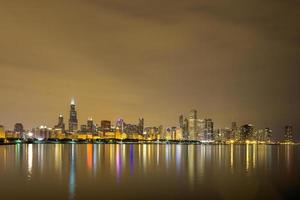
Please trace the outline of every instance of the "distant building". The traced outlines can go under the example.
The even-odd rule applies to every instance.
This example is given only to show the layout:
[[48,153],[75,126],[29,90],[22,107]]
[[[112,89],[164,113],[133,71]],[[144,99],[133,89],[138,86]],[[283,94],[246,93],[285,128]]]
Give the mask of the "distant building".
[[214,123],[213,123],[212,119],[204,119],[204,125],[203,134],[204,140],[213,140],[214,127]]
[[124,128],[125,124],[123,119],[119,118],[120,119],[117,119],[116,125],[116,129],[120,131],[122,134],[124,132]]
[[144,118],[139,118],[138,129],[139,129],[138,132],[139,134],[143,134],[144,128]]
[[23,133],[24,131],[23,124],[21,123],[16,123],[14,127],[14,131],[16,132]]
[[195,110],[191,110],[189,114],[188,121],[188,127],[189,139],[192,140],[197,140],[198,138],[198,132],[199,128],[198,123],[197,111]]
[[293,127],[291,125],[287,125],[286,127],[285,125],[285,131],[284,136],[285,142],[293,142]]
[[34,129],[33,129],[32,133],[33,131],[33,136],[35,139],[42,140],[46,140],[50,138],[51,133],[52,129],[47,127],[47,126],[42,125],[38,127]]
[[259,142],[270,142],[271,138],[272,130],[269,128],[264,128],[266,129],[261,129],[256,131],[256,140]]
[[89,118],[87,121],[87,131],[90,133],[94,133],[96,131],[96,127],[95,126],[92,118]]
[[144,131],[144,119],[142,118],[140,118],[138,124],[130,124],[125,123],[122,119],[118,119],[116,125],[117,129],[122,130],[123,133],[130,134],[136,134],[143,135]]
[[146,139],[153,140],[157,140],[159,135],[159,127],[145,127],[144,130],[144,134]]
[[183,140],[184,139],[183,136],[183,129],[181,128],[176,128],[176,131],[175,140]]
[[100,130],[105,133],[106,132],[110,132],[111,130],[111,121],[107,120],[102,120],[101,122],[101,126]]
[[24,137],[24,133],[25,131],[22,123],[16,123],[14,127],[14,130],[15,134],[20,135],[17,137],[22,138]]
[[57,129],[61,129],[64,133],[65,129],[65,126],[64,119],[62,114],[60,114],[58,120],[58,124],[53,128]]
[[219,129],[215,131],[214,132],[214,139],[216,142],[220,142],[224,143],[229,140],[230,140],[231,130],[231,129],[226,127],[224,128]]
[[88,132],[87,125],[83,124],[85,125],[81,125],[80,128],[80,132],[83,133],[87,133]]
[[240,140],[238,129],[237,123],[236,122],[232,122],[231,126],[231,130],[230,139],[233,140]]
[[77,113],[76,108],[75,101],[73,98],[71,101],[70,110],[69,125],[69,132],[71,132],[72,133],[77,131],[78,129],[78,124]]
[[180,115],[179,118],[179,127],[182,128],[184,127],[184,119],[183,115]]
[[4,126],[0,125],[0,139],[3,139],[1,140],[5,139],[5,131]]
[[192,109],[189,113],[188,117],[186,118],[182,115],[179,116],[179,126],[181,129],[182,135],[182,139],[187,140],[193,140],[204,141],[213,140],[214,132],[214,125],[213,120],[208,118],[206,119],[202,119],[198,118],[197,111],[198,110]]
[[242,141],[251,140],[253,139],[254,133],[254,128],[252,124],[246,124],[240,127],[240,138]]
[[183,114],[182,116],[181,114],[179,117],[179,128],[181,128],[182,135],[182,139],[186,139],[187,141],[188,137],[188,119],[184,118]]

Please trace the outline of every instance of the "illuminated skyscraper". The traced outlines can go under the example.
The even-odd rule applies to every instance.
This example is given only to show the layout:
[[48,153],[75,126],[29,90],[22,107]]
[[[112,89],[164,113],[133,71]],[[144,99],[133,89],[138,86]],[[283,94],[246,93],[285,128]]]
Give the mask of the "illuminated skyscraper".
[[111,121],[107,120],[102,120],[101,123],[101,132],[102,130],[105,134],[105,132],[109,132],[111,129]]
[[22,123],[16,123],[14,127],[14,131],[16,135],[18,135],[19,138],[23,138],[24,134],[24,130],[23,125]]
[[69,125],[69,131],[72,132],[76,132],[78,129],[78,124],[77,113],[76,108],[75,101],[73,98],[71,101],[70,110]]
[[213,119],[205,119],[204,122],[204,134],[205,140],[212,140],[213,138],[214,128],[214,124],[212,120]]
[[87,131],[90,133],[94,132],[95,128],[93,121],[92,117],[91,119],[90,117],[87,121]]
[[124,128],[125,124],[123,119],[119,118],[120,119],[117,119],[116,125],[116,129],[117,129],[121,132],[123,133],[124,132]]
[[188,120],[186,118],[185,119],[183,115],[180,115],[179,118],[179,126],[181,129],[182,139],[188,139]]
[[87,125],[83,124],[85,125],[81,125],[80,128],[80,132],[83,133],[87,133]]
[[55,129],[62,129],[60,130],[65,131],[65,127],[63,115],[61,114],[60,114],[58,119],[58,123],[55,127]]
[[188,122],[188,126],[189,138],[191,140],[197,140],[198,133],[197,112],[196,110],[191,110],[189,114]]
[[23,124],[21,123],[16,123],[14,127],[14,131],[19,133],[23,133],[24,131]]
[[246,124],[242,126],[241,125],[240,132],[240,139],[243,141],[254,139],[253,137],[254,129],[253,125],[251,124]]
[[183,115],[180,115],[179,118],[179,127],[182,128],[184,127],[184,119]]
[[0,125],[0,139],[4,140],[3,139],[5,138],[5,131],[4,126]]
[[138,128],[139,128],[138,132],[139,134],[143,134],[144,128],[144,118],[140,118],[139,121]]
[[287,125],[286,127],[285,125],[285,133],[284,134],[285,142],[293,142],[293,127],[291,125]]

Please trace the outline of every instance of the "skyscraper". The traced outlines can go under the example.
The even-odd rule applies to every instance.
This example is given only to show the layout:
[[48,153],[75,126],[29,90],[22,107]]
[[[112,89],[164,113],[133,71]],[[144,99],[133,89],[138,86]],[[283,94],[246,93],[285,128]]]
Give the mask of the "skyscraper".
[[23,124],[21,123],[16,123],[14,127],[14,131],[16,132],[23,133],[24,131]]
[[182,130],[183,128],[182,132],[183,130],[183,139],[188,140],[189,139],[188,126],[188,120],[186,117],[184,120],[183,126]]
[[285,133],[284,134],[285,142],[293,142],[293,127],[291,125],[287,125],[286,127],[285,125]]
[[65,127],[63,115],[61,114],[60,114],[58,119],[58,123],[55,127],[55,129],[62,129],[60,130],[65,131]]
[[204,129],[204,134],[205,140],[212,140],[213,138],[214,128],[214,124],[212,120],[213,119],[206,119],[204,120],[205,124]]
[[4,126],[0,125],[0,140],[6,139],[5,138],[5,131]]
[[144,128],[144,118],[140,118],[139,120],[139,124],[138,125],[139,129],[138,133],[141,134],[143,134]]
[[71,101],[70,110],[69,125],[69,132],[76,132],[78,129],[78,124],[77,113],[76,108],[75,101],[73,98]]
[[191,110],[189,114],[188,122],[188,126],[189,138],[191,140],[197,140],[198,132],[197,123],[198,125],[197,120],[197,111],[195,110]]
[[94,126],[93,119],[91,118],[90,117],[87,121],[87,130],[89,133],[93,133],[95,129]]
[[233,140],[239,140],[240,139],[239,136],[238,127],[236,122],[232,122],[231,126],[231,130],[230,139]]
[[240,132],[240,139],[243,141],[249,140],[253,139],[253,134],[254,128],[252,124],[246,124],[242,126],[241,125]]
[[23,138],[24,134],[24,130],[23,125],[22,123],[16,123],[14,127],[14,130],[15,134],[19,135],[20,138]]
[[105,132],[109,132],[111,129],[111,121],[107,120],[102,120],[101,123],[101,132],[102,130],[105,134]]
[[179,127],[183,129],[184,125],[184,119],[183,115],[180,115],[179,118]]

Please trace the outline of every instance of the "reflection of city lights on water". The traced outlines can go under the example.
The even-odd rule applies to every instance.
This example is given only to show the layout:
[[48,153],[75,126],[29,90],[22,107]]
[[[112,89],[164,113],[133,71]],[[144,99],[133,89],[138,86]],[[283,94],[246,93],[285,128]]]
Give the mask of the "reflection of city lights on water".
[[249,145],[247,142],[246,147],[246,171],[248,171],[249,167]]
[[131,143],[130,148],[130,174],[133,175],[134,165],[134,153],[133,146]]
[[93,149],[92,144],[88,144],[87,147],[87,165],[89,172],[92,168],[92,153]]
[[69,185],[69,196],[70,194],[69,198],[72,199],[70,200],[75,199],[75,146],[73,143],[71,147],[71,151],[70,168]]
[[177,145],[176,148],[176,167],[177,171],[180,171],[181,165],[181,161],[182,163],[181,158],[181,148],[182,146],[181,145]]
[[195,179],[194,174],[194,147],[193,145],[189,145],[188,148],[188,177],[190,185],[190,189],[194,190],[194,177]]
[[93,155],[93,174],[95,175],[96,174],[97,166],[97,150],[96,150],[99,146],[95,144],[93,146],[93,151],[92,149]]
[[230,148],[230,166],[232,170],[233,168],[233,143],[231,143]]
[[32,144],[28,144],[28,176],[27,176],[29,181],[30,179],[31,181],[32,173],[33,157],[33,148]]
[[121,159],[121,152],[119,148],[119,145],[117,145],[116,148],[116,157],[115,155],[116,161],[116,173],[117,183],[121,182],[120,181],[121,173],[121,164],[122,166]]
[[157,146],[156,155],[157,153],[157,165],[159,165],[159,158],[160,160],[159,156],[160,152],[159,145],[155,145]]

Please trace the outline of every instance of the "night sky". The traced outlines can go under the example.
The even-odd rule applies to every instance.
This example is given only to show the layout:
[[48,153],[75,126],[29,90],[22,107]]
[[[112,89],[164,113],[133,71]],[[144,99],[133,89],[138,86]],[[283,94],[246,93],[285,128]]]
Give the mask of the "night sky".
[[299,91],[300,59],[300,2],[296,0],[222,0],[218,1],[182,0],[68,0],[51,0],[47,1],[27,0],[0,0],[0,114],[0,124],[11,129],[16,122],[21,122],[28,128],[44,124],[52,127],[57,121],[59,113],[64,114],[67,123],[70,100],[72,96],[76,98],[80,123],[84,123],[88,117],[93,117],[98,124],[102,119],[115,120],[121,116],[127,122],[137,123],[138,117],[144,117],[146,125],[178,125],[178,115],[187,114],[191,108],[197,109],[200,118],[212,118],[215,122],[216,127],[230,126],[232,121],[237,121],[239,125],[246,123],[252,123],[258,128],[272,127],[278,137],[282,134],[284,125],[293,124],[296,133],[300,127]]

